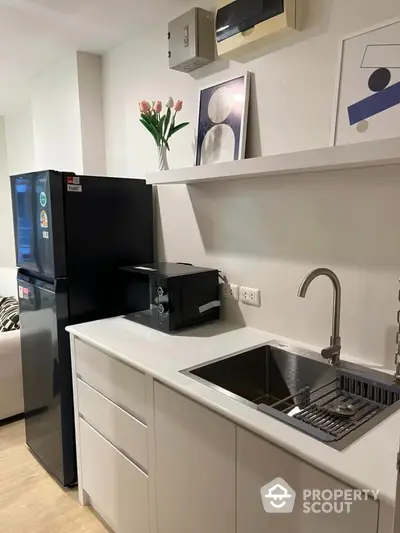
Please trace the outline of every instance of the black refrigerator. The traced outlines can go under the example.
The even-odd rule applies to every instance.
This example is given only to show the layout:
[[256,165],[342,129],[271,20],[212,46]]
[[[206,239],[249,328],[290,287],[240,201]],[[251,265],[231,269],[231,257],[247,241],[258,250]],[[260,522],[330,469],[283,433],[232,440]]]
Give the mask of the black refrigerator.
[[122,300],[119,296],[118,267],[153,261],[153,225],[152,188],[143,180],[101,177],[79,176],[69,172],[43,171],[11,177],[12,198],[18,275],[17,279],[21,322],[21,345],[25,410],[26,441],[30,449],[43,466],[65,486],[73,485],[77,480],[74,420],[69,337],[65,329],[66,325],[119,315],[124,312]]

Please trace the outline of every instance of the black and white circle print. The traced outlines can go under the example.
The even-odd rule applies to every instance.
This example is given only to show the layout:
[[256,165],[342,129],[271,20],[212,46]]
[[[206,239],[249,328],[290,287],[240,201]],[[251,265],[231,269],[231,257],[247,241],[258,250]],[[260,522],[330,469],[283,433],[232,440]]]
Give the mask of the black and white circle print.
[[196,160],[196,165],[202,165],[235,160],[239,159],[240,139],[245,106],[245,77],[243,76],[201,91]]

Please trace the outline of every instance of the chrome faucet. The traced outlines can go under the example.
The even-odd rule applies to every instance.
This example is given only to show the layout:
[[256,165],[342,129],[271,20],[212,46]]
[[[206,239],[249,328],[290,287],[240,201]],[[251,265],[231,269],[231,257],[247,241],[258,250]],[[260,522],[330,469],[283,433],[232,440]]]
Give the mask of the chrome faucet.
[[302,298],[305,298],[308,289],[312,281],[319,276],[327,276],[331,281],[333,285],[333,302],[332,325],[332,334],[330,340],[330,346],[322,350],[321,353],[322,357],[330,360],[333,365],[338,365],[340,361],[341,342],[340,333],[341,296],[341,287],[340,282],[336,274],[332,270],[325,268],[317,268],[309,273],[304,279],[299,287],[298,296]]

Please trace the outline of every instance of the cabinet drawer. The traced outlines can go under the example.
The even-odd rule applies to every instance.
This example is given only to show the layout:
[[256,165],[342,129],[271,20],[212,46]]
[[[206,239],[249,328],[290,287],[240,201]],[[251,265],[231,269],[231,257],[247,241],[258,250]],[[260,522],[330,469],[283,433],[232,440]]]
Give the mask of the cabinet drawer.
[[145,408],[146,404],[145,397],[145,375],[138,371],[81,341],[76,338],[75,342],[76,364],[77,374],[87,383],[105,396],[137,418],[142,421],[146,421]]
[[137,420],[78,378],[77,383],[79,412],[88,423],[115,446],[119,450],[128,456],[131,460],[147,471],[147,428],[143,423]]
[[149,533],[149,525],[148,477],[88,424],[80,418],[80,437],[82,468],[82,478],[83,488],[89,496],[91,505],[112,529],[116,533]]

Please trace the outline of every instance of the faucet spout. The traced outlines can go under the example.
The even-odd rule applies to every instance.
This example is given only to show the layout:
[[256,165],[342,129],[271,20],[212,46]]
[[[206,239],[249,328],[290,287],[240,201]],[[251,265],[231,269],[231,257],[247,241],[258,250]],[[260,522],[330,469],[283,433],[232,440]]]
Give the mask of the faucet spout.
[[331,280],[333,287],[333,299],[332,322],[332,331],[329,348],[322,350],[321,354],[323,357],[331,360],[332,364],[339,364],[340,360],[341,341],[340,334],[341,297],[341,287],[339,279],[333,271],[327,268],[317,268],[309,273],[304,279],[301,284],[298,291],[298,297],[305,298],[309,287],[313,280],[320,276],[326,276]]

